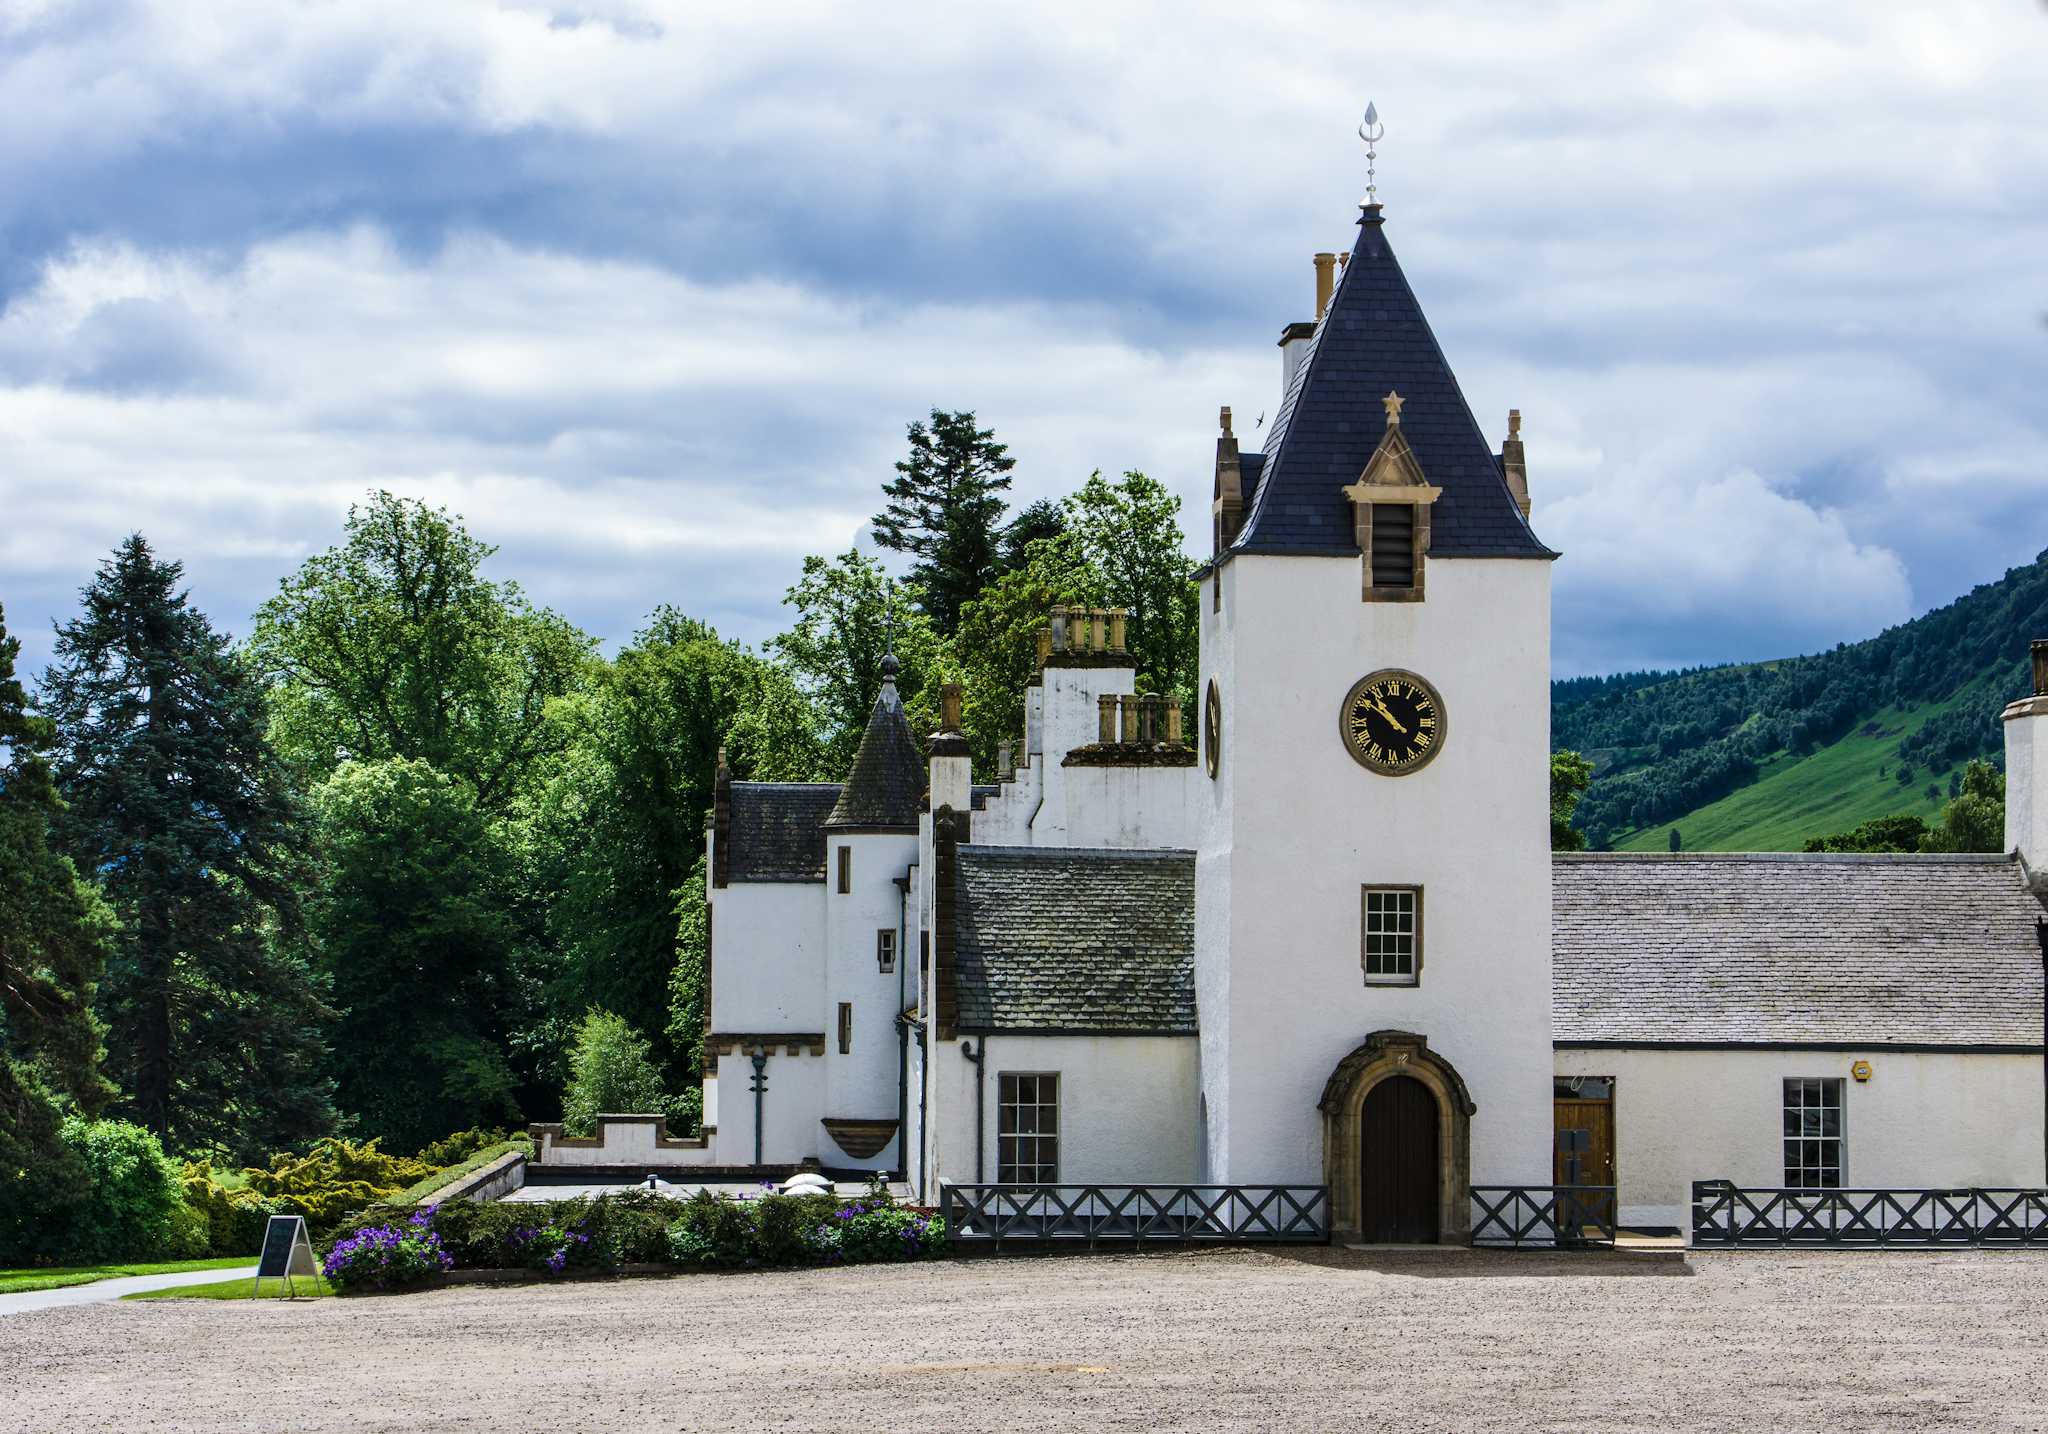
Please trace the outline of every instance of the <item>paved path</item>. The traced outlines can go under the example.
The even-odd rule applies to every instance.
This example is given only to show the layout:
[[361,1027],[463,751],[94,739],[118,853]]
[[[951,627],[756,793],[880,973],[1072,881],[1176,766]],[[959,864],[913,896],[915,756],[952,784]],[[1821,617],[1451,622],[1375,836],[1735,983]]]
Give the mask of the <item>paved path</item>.
[[130,1293],[242,1279],[254,1275],[257,1266],[242,1267],[111,1278],[88,1283],[32,1292],[0,1295],[0,1316],[117,1299]]

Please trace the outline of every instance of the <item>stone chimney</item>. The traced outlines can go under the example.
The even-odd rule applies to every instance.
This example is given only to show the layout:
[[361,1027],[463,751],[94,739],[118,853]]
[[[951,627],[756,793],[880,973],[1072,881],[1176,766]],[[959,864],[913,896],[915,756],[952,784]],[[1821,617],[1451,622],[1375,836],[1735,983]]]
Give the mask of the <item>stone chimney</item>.
[[2022,857],[2034,892],[2048,900],[2048,639],[2031,642],[2031,694],[2012,703],[2002,712],[2006,758],[2005,847]]
[[718,751],[714,783],[714,799],[710,815],[712,833],[711,876],[713,886],[722,889],[729,885],[731,833],[731,779],[725,747],[721,746]]
[[1521,417],[1519,409],[1511,409],[1508,418],[1508,432],[1501,449],[1501,459],[1504,476],[1515,500],[1525,520],[1530,517],[1532,505],[1527,483],[1523,441],[1520,435]]
[[[1243,519],[1243,493],[1238,443],[1232,431],[1232,415],[1230,407],[1223,407],[1219,414],[1220,434],[1217,444],[1212,527],[1214,551],[1220,553],[1235,540]],[[1055,625],[1061,609],[1055,608]]]
[[943,808],[962,815],[971,811],[972,787],[971,750],[962,728],[963,689],[959,683],[946,683],[941,688],[941,729],[931,737],[929,744],[929,807],[935,817]]

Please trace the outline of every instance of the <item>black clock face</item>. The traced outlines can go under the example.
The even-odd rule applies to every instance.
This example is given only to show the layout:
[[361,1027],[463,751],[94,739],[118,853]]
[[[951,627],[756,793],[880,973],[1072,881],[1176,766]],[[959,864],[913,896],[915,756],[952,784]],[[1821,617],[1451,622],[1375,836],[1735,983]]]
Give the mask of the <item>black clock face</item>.
[[1419,769],[1436,755],[1443,742],[1445,726],[1441,699],[1432,685],[1413,673],[1391,669],[1374,673],[1356,683],[1347,695],[1340,716],[1340,731],[1349,754],[1367,769],[1385,775],[1399,775]]

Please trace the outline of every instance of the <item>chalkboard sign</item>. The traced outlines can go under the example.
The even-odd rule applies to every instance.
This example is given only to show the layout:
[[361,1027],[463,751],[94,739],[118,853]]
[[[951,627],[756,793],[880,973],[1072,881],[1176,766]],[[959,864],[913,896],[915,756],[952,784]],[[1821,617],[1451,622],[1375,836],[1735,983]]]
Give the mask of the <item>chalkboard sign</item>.
[[283,1280],[287,1294],[295,1293],[293,1278],[315,1276],[318,1269],[303,1218],[296,1215],[272,1215],[268,1221],[252,1295],[260,1291],[261,1282],[268,1278]]

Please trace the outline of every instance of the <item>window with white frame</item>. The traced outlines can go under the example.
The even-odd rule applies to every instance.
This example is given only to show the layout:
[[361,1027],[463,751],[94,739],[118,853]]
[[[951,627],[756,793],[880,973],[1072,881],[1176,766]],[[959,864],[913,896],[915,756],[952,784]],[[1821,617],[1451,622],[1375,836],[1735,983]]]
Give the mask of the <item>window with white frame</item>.
[[1836,1189],[1842,1187],[1845,1150],[1843,1081],[1837,1078],[1788,1078],[1783,1081],[1783,1137],[1785,1186],[1796,1189]]
[[879,971],[886,974],[894,971],[896,960],[896,950],[897,932],[892,929],[878,929],[876,946]]
[[1368,886],[1363,888],[1362,933],[1362,964],[1367,984],[1416,984],[1419,980],[1422,945],[1422,888],[1414,886]]
[[1003,1073],[999,1075],[998,1182],[1045,1185],[1058,1183],[1058,1075],[1054,1073]]

